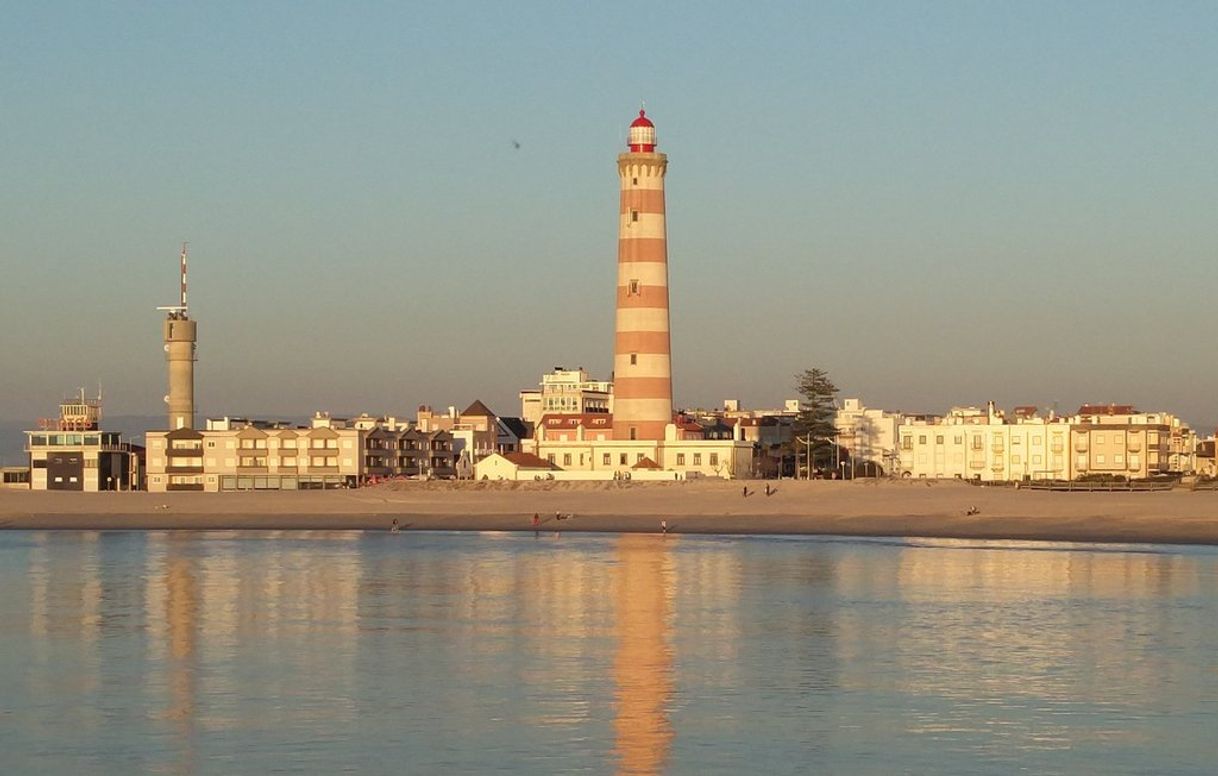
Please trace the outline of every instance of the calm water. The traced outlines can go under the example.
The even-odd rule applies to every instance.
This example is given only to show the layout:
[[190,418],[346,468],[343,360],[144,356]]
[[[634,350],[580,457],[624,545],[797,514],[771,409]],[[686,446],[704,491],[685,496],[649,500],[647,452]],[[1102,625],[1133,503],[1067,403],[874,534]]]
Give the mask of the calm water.
[[346,533],[0,533],[0,773],[520,772],[525,773],[1213,773],[1218,765],[1218,553],[1210,549],[756,538]]

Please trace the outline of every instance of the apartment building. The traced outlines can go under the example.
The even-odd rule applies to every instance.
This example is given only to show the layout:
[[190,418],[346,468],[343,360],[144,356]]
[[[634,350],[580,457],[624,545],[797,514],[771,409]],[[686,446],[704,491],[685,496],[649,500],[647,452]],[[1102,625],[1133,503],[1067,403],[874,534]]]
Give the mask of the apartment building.
[[1000,481],[1071,478],[1069,450],[1071,426],[1067,420],[1042,416],[1023,410],[1010,420],[991,403],[984,410],[974,407],[953,407],[946,416],[906,417],[897,430],[899,439],[898,470],[901,477],[962,479]]
[[954,478],[986,481],[1065,480],[1101,475],[1140,479],[1168,473],[1189,473],[1195,468],[1196,435],[1170,413],[1142,413],[1127,405],[1085,405],[1072,417],[1041,416],[1034,407],[1017,407],[1009,418],[990,403],[984,411],[975,407],[954,408],[945,416],[907,417],[898,428],[900,476],[918,478]]
[[388,422],[372,427],[318,413],[307,428],[278,422],[224,419],[208,421],[206,430],[184,429],[147,433],[148,489],[152,491],[206,491],[326,489],[358,487],[372,477],[415,476],[453,477],[456,472],[451,433],[443,432],[423,433],[414,429],[398,430],[398,424]]
[[521,416],[526,423],[535,424],[546,414],[611,414],[613,410],[613,382],[593,380],[582,366],[572,370],[557,365],[550,373],[542,375],[538,389],[527,389],[520,392]]

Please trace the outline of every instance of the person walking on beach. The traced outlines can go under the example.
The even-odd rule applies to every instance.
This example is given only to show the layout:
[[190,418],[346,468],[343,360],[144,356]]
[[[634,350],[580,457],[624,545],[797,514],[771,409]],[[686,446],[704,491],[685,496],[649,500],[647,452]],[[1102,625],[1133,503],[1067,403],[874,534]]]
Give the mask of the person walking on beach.
[[669,527],[666,520],[661,520],[660,527],[663,535],[667,535],[668,531],[669,531]]
[[535,528],[539,527],[540,523],[539,513],[534,513],[532,520],[532,526]]
[[393,518],[390,530],[391,533],[398,533],[400,529],[399,524],[397,518]]

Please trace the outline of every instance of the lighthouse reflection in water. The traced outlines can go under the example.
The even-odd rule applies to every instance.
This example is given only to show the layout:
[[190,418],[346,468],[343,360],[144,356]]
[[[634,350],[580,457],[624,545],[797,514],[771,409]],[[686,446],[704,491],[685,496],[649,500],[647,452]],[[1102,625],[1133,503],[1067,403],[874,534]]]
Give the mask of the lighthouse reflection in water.
[[393,772],[803,772],[812,767],[838,772],[1209,772],[1218,693],[1218,553],[1204,548],[1078,548],[1066,546],[681,537],[342,533],[14,533],[0,533],[0,631],[6,660],[0,674],[4,772],[256,773],[275,770]]

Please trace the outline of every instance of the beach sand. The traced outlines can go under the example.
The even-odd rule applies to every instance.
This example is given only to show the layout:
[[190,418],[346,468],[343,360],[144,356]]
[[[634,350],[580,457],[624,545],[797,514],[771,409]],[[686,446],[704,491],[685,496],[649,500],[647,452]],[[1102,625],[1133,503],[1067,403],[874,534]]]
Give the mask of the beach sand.
[[[538,513],[543,531],[658,532],[660,520],[666,520],[674,533],[727,534],[799,534],[1144,543],[1218,544],[1218,492],[1184,490],[1138,493],[1061,493],[971,486],[960,482],[824,481],[770,481],[777,493],[764,496],[764,482],[748,481],[751,496],[742,497],[743,481],[705,480],[669,483],[403,482],[354,490],[226,493],[91,493],[0,491],[0,529],[253,529],[276,530],[360,529],[387,530],[395,517],[404,530],[532,530],[532,515]],[[571,519],[555,520],[556,513],[571,514]]]

